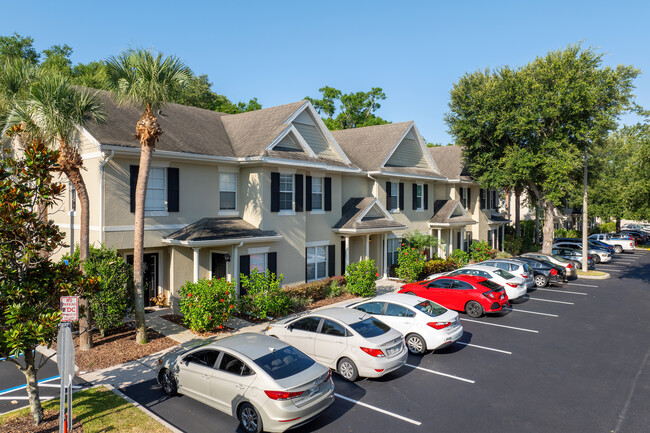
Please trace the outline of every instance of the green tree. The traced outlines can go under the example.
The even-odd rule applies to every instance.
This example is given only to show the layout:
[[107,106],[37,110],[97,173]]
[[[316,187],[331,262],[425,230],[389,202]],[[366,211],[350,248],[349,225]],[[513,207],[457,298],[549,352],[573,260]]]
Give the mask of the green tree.
[[182,104],[230,114],[234,114],[261,109],[262,107],[255,97],[247,103],[241,102],[233,103],[225,96],[212,91],[212,84],[209,80],[206,74],[198,76],[191,72],[184,90],[178,97],[175,102]]
[[[26,99],[19,101],[8,115],[5,129],[20,127],[26,132],[29,139],[37,138],[52,146],[57,146],[59,150],[56,171],[64,173],[75,188],[80,204],[80,262],[85,261],[89,256],[89,195],[81,171],[83,167],[83,161],[78,149],[74,147],[73,136],[77,133],[78,129],[92,119],[96,121],[104,121],[103,110],[97,96],[85,91],[80,92],[65,79],[57,75],[44,75],[41,80],[32,86]],[[86,313],[80,319],[80,350],[89,350],[92,346],[89,318],[90,314],[88,300],[82,297],[80,305]]]
[[4,125],[8,114],[19,99],[24,97],[28,92],[30,85],[36,80],[38,75],[36,67],[28,61],[20,58],[1,59],[0,70],[0,124]]
[[71,82],[77,85],[97,89],[104,89],[106,86],[107,77],[106,66],[103,61],[93,61],[86,64],[79,63],[72,68]]
[[161,53],[156,54],[143,49],[131,49],[116,57],[111,57],[107,61],[108,86],[119,103],[134,105],[144,110],[136,125],[136,139],[140,140],[141,148],[139,171],[136,187],[135,202],[134,259],[134,273],[136,341],[142,344],[147,342],[144,308],[143,267],[144,232],[144,207],[151,160],[156,143],[163,132],[154,113],[167,103],[175,100],[185,87],[190,77],[190,70],[175,56],[164,57]]
[[68,77],[72,76],[72,64],[70,57],[73,51],[71,47],[66,44],[62,45],[54,45],[41,53],[46,57],[41,63],[40,67],[46,74],[57,74]]
[[25,145],[24,159],[18,160],[6,155],[0,159],[0,259],[0,357],[17,366],[25,376],[31,414],[34,424],[39,424],[44,416],[40,402],[37,374],[46,359],[42,357],[38,363],[35,350],[38,345],[50,346],[55,338],[60,320],[59,296],[88,293],[93,289],[94,281],[83,277],[78,268],[60,263],[53,263],[50,259],[51,254],[63,246],[63,236],[52,221],[43,221],[36,209],[41,202],[49,206],[56,204],[63,189],[63,184],[49,182],[49,174],[58,158],[57,152],[50,150],[41,142],[35,142]]
[[405,234],[403,240],[404,244],[408,247],[416,249],[419,253],[425,254],[427,259],[430,258],[430,248],[437,249],[438,244],[438,240],[435,236],[428,234],[423,233],[417,230],[413,231],[415,232]]
[[602,56],[591,49],[584,49],[579,45],[571,45],[563,50],[551,52],[516,70],[505,67],[495,71],[479,72],[462,77],[451,91],[450,111],[445,118],[457,143],[465,148],[463,153],[471,174],[484,186],[503,187],[513,183],[525,186],[544,210],[543,251],[550,252],[553,236],[553,220],[555,208],[579,192],[585,152],[600,145],[609,132],[615,128],[615,120],[622,111],[630,108],[632,103],[632,82],[639,72],[630,66],[602,67]]
[[28,36],[24,37],[19,35],[18,33],[15,33],[11,36],[0,36],[0,62],[10,58],[17,59],[23,59],[28,61],[33,64],[37,63],[40,56],[34,48],[33,45],[34,40]]
[[[326,126],[331,130],[336,130],[378,125],[390,123],[374,114],[381,106],[380,101],[385,100],[386,96],[382,89],[378,87],[374,87],[368,92],[359,92],[343,94],[340,90],[327,86],[319,89],[322,95],[321,99],[306,97],[313,105],[320,115],[326,115],[323,119]],[[340,112],[335,116],[337,109],[337,101],[340,103],[339,108]]]

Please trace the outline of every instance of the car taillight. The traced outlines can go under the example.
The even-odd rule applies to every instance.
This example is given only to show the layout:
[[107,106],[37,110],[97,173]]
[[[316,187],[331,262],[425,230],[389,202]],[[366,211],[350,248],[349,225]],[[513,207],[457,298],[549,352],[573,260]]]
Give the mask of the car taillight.
[[330,369],[329,368],[327,376],[323,382],[327,382],[331,378],[332,374],[332,370]]
[[360,347],[361,350],[370,355],[374,357],[383,357],[385,356],[381,349],[377,349],[362,347]]
[[516,288],[518,285],[515,283],[508,282],[507,284],[506,282],[507,285],[511,287]]
[[497,299],[496,293],[492,291],[488,291],[488,292],[481,293],[485,296],[491,299]]
[[558,274],[556,273],[558,273],[556,269],[551,269],[550,272],[550,274],[554,276]]
[[285,400],[293,398],[301,395],[305,391],[295,392],[278,391],[274,391],[264,390],[265,393],[270,399],[275,400]]
[[528,274],[524,273],[520,275],[522,276],[521,277],[525,279],[529,278],[528,277]]
[[572,269],[573,267],[574,266],[570,263],[565,267],[568,269]]
[[439,330],[449,326],[453,323],[451,322],[431,322],[427,323],[427,325],[435,329]]
[[629,246],[632,247],[634,246],[632,242],[630,242]]

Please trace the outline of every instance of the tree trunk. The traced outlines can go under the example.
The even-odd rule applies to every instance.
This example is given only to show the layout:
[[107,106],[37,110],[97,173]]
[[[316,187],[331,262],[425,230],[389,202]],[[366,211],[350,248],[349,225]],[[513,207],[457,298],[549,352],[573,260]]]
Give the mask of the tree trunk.
[[535,206],[535,237],[534,241],[535,245],[539,245],[539,238],[540,222],[539,203]]
[[135,197],[135,219],[134,242],[134,273],[135,307],[136,337],[136,342],[140,344],[147,344],[146,326],[144,308],[143,266],[144,234],[144,212],[148,178],[153,148],[152,146],[142,146]]
[[516,189],[515,194],[515,228],[517,237],[521,237],[520,211],[520,191]]
[[585,152],[584,170],[583,177],[583,195],[582,226],[582,269],[587,272],[588,268],[588,208],[587,210],[588,202],[588,187],[587,182],[588,178],[587,155],[586,150]]
[[616,217],[616,222],[615,231],[618,233],[620,233],[621,227],[621,219],[620,217]]
[[505,210],[505,218],[509,220],[510,218],[510,205],[511,207],[510,198],[511,196],[510,189],[506,189],[505,192],[505,205],[506,203]]
[[543,238],[542,253],[547,254],[551,254],[554,235],[554,211],[555,207],[553,203],[549,201],[544,201],[544,208],[545,216],[543,228]]
[[26,378],[26,389],[28,396],[30,407],[30,412],[34,426],[40,424],[43,418],[43,411],[40,400],[38,384],[35,363],[35,352],[32,350],[27,350],[24,355],[26,367],[23,371]]

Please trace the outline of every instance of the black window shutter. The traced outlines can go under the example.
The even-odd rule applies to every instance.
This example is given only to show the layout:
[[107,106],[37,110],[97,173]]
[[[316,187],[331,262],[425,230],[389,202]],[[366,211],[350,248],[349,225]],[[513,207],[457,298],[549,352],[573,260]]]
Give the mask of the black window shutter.
[[325,186],[324,197],[325,205],[324,203],[325,211],[331,211],[332,200],[331,193],[331,178],[326,176],[325,181]]
[[493,196],[492,201],[492,208],[494,209],[498,208],[497,195],[497,191],[496,189],[492,191]]
[[280,174],[276,172],[272,172],[271,175],[271,212],[279,212],[279,192]]
[[135,212],[135,202],[136,188],[139,169],[139,166],[135,165],[131,165],[130,168],[130,212],[133,213]]
[[305,262],[305,269],[304,267],[305,273],[305,282],[309,281],[308,280],[308,269],[307,271],[308,263],[308,248],[305,248],[305,254],[304,258]]
[[168,212],[179,212],[179,169],[170,167],[167,169],[168,181],[168,188],[167,207]]
[[471,211],[472,206],[471,197],[471,189],[469,186],[466,191],[467,193],[466,202],[467,200],[467,206],[466,208]]
[[426,211],[428,208],[428,197],[429,199],[428,192],[428,184],[424,184],[423,191],[423,206]]
[[479,192],[480,198],[480,209],[485,209],[486,204],[485,197],[485,191],[482,187]]
[[335,245],[329,245],[328,248],[328,276],[331,277],[335,276]]
[[341,264],[341,275],[345,275],[346,270],[345,255],[345,240],[343,240],[339,243],[341,244],[341,260],[340,258]]
[[270,272],[277,276],[277,252],[269,252],[267,255],[267,267]]
[[401,210],[405,210],[404,201],[404,183],[399,182],[399,209]]
[[[243,255],[241,256],[240,257],[240,267],[239,271],[240,275],[250,276],[250,256],[248,255]],[[240,281],[240,296],[246,294],[245,290],[242,286]]]
[[417,184],[415,183],[413,183],[412,188],[412,209],[415,210],[417,209]]
[[460,187],[459,189],[459,193],[460,201],[461,205],[466,208],[466,204],[464,194],[464,187]]
[[486,209],[490,209],[492,208],[491,201],[492,196],[491,194],[491,190],[487,189],[486,190]]
[[294,184],[295,198],[295,212],[303,212],[303,175],[299,174],[294,175],[294,180],[295,186]]
[[310,176],[306,176],[305,179],[305,185],[306,197],[305,210],[307,211],[311,211],[312,209],[312,177]]
[[392,210],[391,205],[391,182],[387,181],[386,184],[386,195],[387,199],[386,200],[387,202],[386,207],[389,211]]
[[457,234],[457,244],[456,248],[461,249],[463,248],[461,236],[460,230]]

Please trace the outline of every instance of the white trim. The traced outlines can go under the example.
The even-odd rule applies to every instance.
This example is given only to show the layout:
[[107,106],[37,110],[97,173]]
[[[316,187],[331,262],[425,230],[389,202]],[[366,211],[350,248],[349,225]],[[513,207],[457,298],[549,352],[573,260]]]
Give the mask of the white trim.
[[279,212],[278,210],[278,215],[292,216],[297,214],[296,213],[296,212],[292,210],[280,210]]
[[103,152],[92,152],[88,153],[85,153],[81,155],[83,161],[92,159],[101,158],[105,155],[104,154]]
[[388,161],[402,142],[410,130],[413,124],[413,121],[410,121],[410,126],[406,127],[405,131],[398,139],[384,160],[379,166],[379,167],[383,168]]
[[[165,225],[145,225],[144,229],[145,231],[162,230],[178,230],[183,228],[187,226],[187,224],[167,224]],[[105,232],[119,232],[132,231],[135,229],[134,225],[126,225],[122,226],[106,226],[104,229]]]
[[315,153],[300,134],[298,130],[291,124],[280,133],[264,150],[267,151],[272,151],[274,147],[282,141],[290,132],[294,137],[303,150],[312,157],[316,158],[317,156]]
[[326,213],[325,211],[321,209],[316,209],[318,210],[313,210],[308,212],[312,215],[324,215]]
[[218,212],[218,216],[239,216],[239,211],[235,210],[219,210]]
[[146,211],[145,209],[145,217],[164,217],[169,216],[169,212],[167,211],[160,210],[150,211]]
[[[81,228],[80,224],[73,224],[72,226],[69,224],[63,224],[55,222],[53,223],[58,226],[61,229],[65,229],[80,230]],[[92,231],[100,231],[100,227],[98,226],[89,226],[89,230]]]
[[395,220],[392,216],[389,211],[385,208],[377,198],[374,198],[370,205],[367,206],[367,207],[359,216],[355,221],[357,222],[361,222],[367,213],[376,205],[377,205],[382,213],[384,213],[385,217],[392,221],[396,221]]
[[328,246],[332,243],[328,240],[324,240],[326,241],[310,241],[305,243],[305,247],[307,248],[310,247],[327,246]]
[[[101,149],[102,145],[101,144],[85,127],[78,125],[76,125],[76,129],[80,132],[80,134],[84,136],[90,143],[96,147],[99,152],[100,156],[102,154]],[[95,153],[91,153],[92,156]]]
[[173,245],[191,247],[210,247],[222,245],[228,245],[250,243],[273,242],[285,238],[281,235],[273,235],[275,236],[270,236],[246,238],[232,238],[219,240],[199,241],[182,241],[166,239],[162,239],[162,242],[168,245]]
[[381,233],[399,231],[405,231],[409,229],[406,225],[402,228],[398,227],[376,228],[366,229],[333,229],[334,233],[350,234]]
[[380,170],[382,171],[373,170],[375,171],[367,171],[368,175],[373,176],[384,176],[389,177],[389,180],[395,178],[401,178],[418,179],[430,181],[439,181],[444,183],[448,183],[448,179],[443,176],[432,176],[412,174],[400,173],[386,171]]
[[330,172],[363,173],[361,169],[356,167],[349,167],[333,166],[318,162],[291,160],[274,157],[268,157],[264,156],[256,161],[269,164],[288,166],[296,166],[302,168],[302,169],[315,168],[321,169]]
[[249,255],[254,254],[265,254],[269,252],[270,252],[270,247],[260,247],[256,248],[250,248],[246,251]]
[[449,223],[433,223],[429,222],[428,225],[431,228],[438,228],[436,227],[444,228],[465,227],[463,226],[478,224],[478,222],[474,221],[470,222],[456,223],[453,224]]
[[[157,158],[168,158],[176,160],[182,160],[199,161],[204,163],[209,162],[231,163],[231,164],[235,165],[240,162],[255,161],[260,161],[262,157],[231,157],[203,154],[191,154],[183,152],[160,150],[156,150],[153,155]],[[116,145],[102,145],[102,150],[107,151],[114,150],[116,154],[128,155],[132,155],[136,156],[140,155],[141,151],[140,147],[128,147]]]
[[424,157],[431,167],[439,174],[441,174],[438,166],[433,157],[429,151],[424,140],[419,131],[419,130],[414,122],[412,128],[414,131],[421,148],[422,148]]

